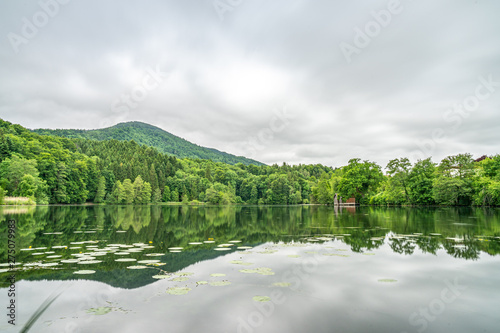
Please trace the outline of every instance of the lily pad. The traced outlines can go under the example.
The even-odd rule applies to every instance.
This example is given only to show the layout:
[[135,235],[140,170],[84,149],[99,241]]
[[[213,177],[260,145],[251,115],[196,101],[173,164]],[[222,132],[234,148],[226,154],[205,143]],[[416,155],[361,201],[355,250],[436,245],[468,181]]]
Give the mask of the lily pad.
[[267,296],[254,296],[253,299],[254,301],[259,302],[267,302],[271,300],[271,298]]
[[157,279],[165,279],[171,277],[171,275],[163,274],[161,275],[156,275],[152,276],[152,278]]
[[182,295],[186,294],[193,289],[186,287],[173,287],[168,289],[167,289],[166,293],[174,295]]
[[242,265],[246,266],[253,265],[253,263],[246,262],[239,260],[234,260],[230,261],[230,263],[235,264]]
[[251,269],[243,269],[239,270],[240,272],[244,273],[255,274],[268,275],[272,275],[276,274],[270,269],[272,268],[261,267],[257,267],[259,268]]
[[174,278],[170,281],[180,282],[187,281],[190,279],[187,277],[176,277],[178,278]]
[[291,283],[287,282],[277,282],[272,284],[274,285],[272,286],[279,287],[290,287],[291,285]]
[[200,245],[204,243],[200,242],[190,242],[187,244],[192,245]]
[[349,257],[349,255],[346,255],[334,253],[323,253],[324,256],[332,256],[345,257]]
[[79,270],[72,273],[74,274],[83,275],[93,274],[97,271],[93,270]]
[[134,265],[132,266],[128,266],[127,269],[144,269],[148,268],[147,266],[139,265]]
[[226,286],[231,284],[231,282],[226,280],[222,281],[212,281],[208,283],[212,286]]
[[80,261],[77,259],[65,259],[60,261],[62,263],[77,263]]
[[240,250],[252,249],[254,247],[248,246],[240,246],[236,248]]
[[225,247],[216,247],[218,248],[214,248],[214,250],[219,251],[227,251],[231,250],[231,248]]
[[215,277],[222,277],[227,275],[223,273],[212,273],[214,274],[210,274],[210,276]]
[[87,313],[95,315],[104,315],[112,311],[112,308],[110,307],[100,307],[98,308],[91,308],[87,310]]
[[278,250],[264,250],[266,251],[261,251],[257,253],[264,254],[272,254],[278,252]]
[[168,248],[168,250],[181,250],[184,248],[182,247],[172,247]]
[[208,281],[197,281],[197,283],[196,281],[197,285],[207,285],[208,283]]
[[153,257],[158,256],[162,256],[165,254],[161,253],[148,253],[150,254],[145,254],[145,256],[149,256]]
[[390,283],[394,283],[398,281],[394,279],[379,279],[378,282]]
[[119,258],[114,260],[117,262],[130,262],[137,261],[137,259],[133,258]]
[[95,264],[100,263],[103,261],[97,260],[82,260],[84,261],[79,261],[78,264]]
[[141,260],[136,263],[143,264],[151,264],[160,262],[160,260]]

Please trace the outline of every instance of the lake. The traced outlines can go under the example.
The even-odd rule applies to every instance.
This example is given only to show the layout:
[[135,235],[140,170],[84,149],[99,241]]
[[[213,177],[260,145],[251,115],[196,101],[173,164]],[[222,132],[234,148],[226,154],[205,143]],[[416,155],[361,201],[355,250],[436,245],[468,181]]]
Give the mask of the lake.
[[[0,330],[4,332],[18,332],[37,311],[45,309],[28,332],[406,332],[498,332],[500,312],[500,210],[481,208],[400,208],[301,206],[276,207],[264,206],[68,206],[0,207],[0,263],[2,320]],[[14,226],[16,268],[9,270],[8,259],[9,220]],[[13,298],[15,306],[15,327],[8,323],[8,306]],[[15,278],[15,297],[8,297],[11,277]]]

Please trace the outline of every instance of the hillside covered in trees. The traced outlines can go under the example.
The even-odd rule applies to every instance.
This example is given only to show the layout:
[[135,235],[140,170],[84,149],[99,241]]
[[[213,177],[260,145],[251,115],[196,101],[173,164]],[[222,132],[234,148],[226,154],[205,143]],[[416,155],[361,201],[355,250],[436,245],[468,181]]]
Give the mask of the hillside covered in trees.
[[193,158],[208,159],[217,162],[221,162],[229,164],[233,164],[241,163],[245,165],[263,165],[263,163],[245,157],[232,155],[212,148],[208,148],[199,146],[152,125],[140,122],[125,122],[104,129],[88,130],[58,129],[54,130],[46,129],[35,129],[34,132],[45,135],[53,135],[70,138],[78,138],[102,141],[114,139],[120,141],[128,141],[132,140],[141,145],[149,146],[155,148],[160,152],[172,155],[181,158]]
[[237,203],[281,205],[315,203],[332,205],[335,192],[345,198],[355,197],[358,203],[384,205],[500,205],[500,155],[475,162],[470,154],[462,154],[445,158],[438,164],[428,159],[418,161],[413,165],[405,158],[394,159],[386,166],[387,174],[382,173],[382,167],[373,162],[353,158],[346,166],[335,168],[319,165],[247,165],[240,163],[233,165],[206,159],[177,158],[160,152],[154,148],[131,141],[106,140],[100,141],[78,138],[69,138],[35,133],[21,126],[0,120],[0,201],[3,195],[31,197],[39,204],[56,203],[83,203],[138,204],[166,202],[225,204]]

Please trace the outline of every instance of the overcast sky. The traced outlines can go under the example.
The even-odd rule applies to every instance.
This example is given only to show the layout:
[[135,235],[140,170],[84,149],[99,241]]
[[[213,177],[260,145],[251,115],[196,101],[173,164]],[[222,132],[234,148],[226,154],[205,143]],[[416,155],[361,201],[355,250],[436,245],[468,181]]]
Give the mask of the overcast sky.
[[197,144],[256,159],[265,163],[319,163],[336,167],[355,157],[374,161],[383,166],[392,158],[408,156],[411,160],[431,156],[436,162],[449,155],[470,151],[476,157],[500,152],[500,0],[400,0],[369,1],[297,0],[173,0],[143,1],[52,0],[30,1],[2,1],[0,12],[0,118],[31,128],[67,128],[94,129],[134,120],[150,123]]

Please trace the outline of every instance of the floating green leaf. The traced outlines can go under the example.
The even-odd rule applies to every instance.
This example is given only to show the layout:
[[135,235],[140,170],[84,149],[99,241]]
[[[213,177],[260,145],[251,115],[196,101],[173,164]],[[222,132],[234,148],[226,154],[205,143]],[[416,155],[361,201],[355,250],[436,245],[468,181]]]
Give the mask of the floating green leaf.
[[91,308],[87,310],[87,313],[95,315],[104,315],[112,311],[112,308],[110,307],[100,307],[98,308]]
[[253,299],[254,301],[259,302],[267,302],[271,300],[271,298],[267,296],[254,296]]
[[93,274],[97,271],[93,270],[81,270],[73,272],[73,274],[85,275],[89,274]]
[[231,282],[226,280],[222,281],[212,281],[208,283],[212,286],[226,286],[231,284]]
[[230,261],[230,263],[235,264],[249,266],[249,265],[253,265],[253,263],[246,262],[239,260],[234,260]]
[[193,289],[186,287],[173,287],[168,289],[167,289],[166,293],[174,295],[182,295],[186,294]]
[[287,282],[277,282],[272,284],[274,285],[272,286],[279,287],[290,287],[291,285],[291,283]]
[[272,268],[261,267],[257,267],[259,268],[251,269],[244,269],[238,270],[243,273],[247,273],[252,274],[252,273],[264,275],[272,275],[276,274],[270,269]]
[[378,282],[391,283],[397,282],[397,280],[393,279],[379,279]]
[[187,277],[179,277],[171,279],[171,281],[181,282],[189,280],[189,278]]
[[222,277],[227,275],[223,273],[212,273],[214,274],[210,274],[210,276],[215,277]]

